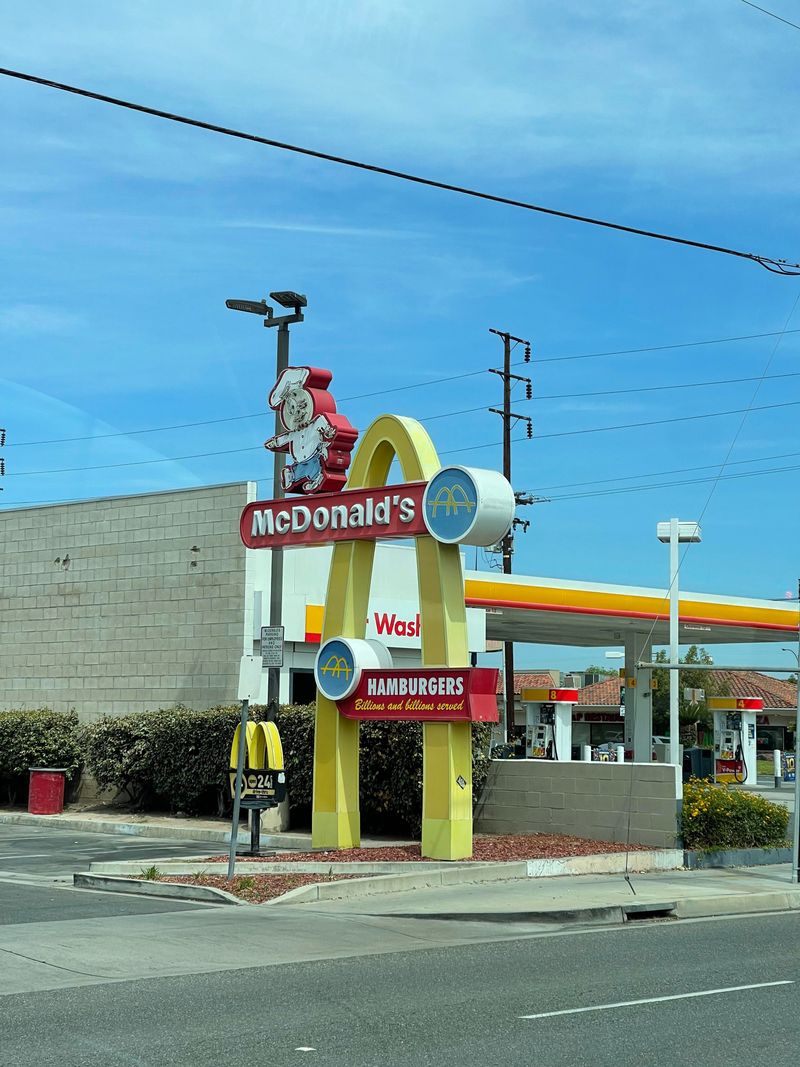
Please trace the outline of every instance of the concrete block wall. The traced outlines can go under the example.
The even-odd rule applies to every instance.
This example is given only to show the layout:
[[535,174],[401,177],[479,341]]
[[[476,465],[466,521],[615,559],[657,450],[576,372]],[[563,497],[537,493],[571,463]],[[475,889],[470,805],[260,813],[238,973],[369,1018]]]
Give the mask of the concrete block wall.
[[497,833],[547,833],[570,834],[592,839],[674,848],[678,833],[678,789],[675,769],[672,765],[657,764],[541,761],[537,760],[496,760],[492,763],[485,788],[476,808],[476,831]]
[[239,660],[244,650],[245,556],[238,529],[240,509],[255,496],[255,483],[233,484],[0,512],[0,709],[48,706],[57,710],[76,708],[84,719],[183,702],[197,708],[236,701]]

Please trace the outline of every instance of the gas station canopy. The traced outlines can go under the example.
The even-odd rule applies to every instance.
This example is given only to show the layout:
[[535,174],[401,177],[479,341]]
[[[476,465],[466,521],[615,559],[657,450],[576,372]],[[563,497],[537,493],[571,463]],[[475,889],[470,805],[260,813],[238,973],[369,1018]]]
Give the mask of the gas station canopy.
[[[465,575],[466,605],[486,609],[486,639],[577,646],[603,646],[623,643],[626,634],[652,631],[653,644],[669,644],[669,601],[666,589],[609,585],[565,580],[467,571]],[[682,644],[724,644],[786,641],[797,637],[800,614],[797,603],[743,598],[680,591],[680,640]]]

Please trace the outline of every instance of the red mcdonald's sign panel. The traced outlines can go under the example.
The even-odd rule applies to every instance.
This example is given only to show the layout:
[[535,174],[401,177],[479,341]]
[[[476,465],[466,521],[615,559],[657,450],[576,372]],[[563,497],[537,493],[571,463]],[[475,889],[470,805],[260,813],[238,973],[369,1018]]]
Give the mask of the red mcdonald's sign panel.
[[495,668],[410,668],[398,669],[364,670],[356,690],[351,696],[337,701],[339,711],[348,718],[358,719],[438,721],[467,721],[498,722],[496,692],[499,671]]

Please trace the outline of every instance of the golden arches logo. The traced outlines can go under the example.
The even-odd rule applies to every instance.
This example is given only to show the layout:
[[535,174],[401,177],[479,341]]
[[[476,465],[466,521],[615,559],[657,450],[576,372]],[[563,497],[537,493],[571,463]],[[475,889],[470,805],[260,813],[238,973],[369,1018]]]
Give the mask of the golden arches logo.
[[331,655],[327,661],[320,669],[320,673],[324,675],[330,675],[338,679],[343,674],[348,681],[354,668],[349,665],[344,657]]
[[471,500],[466,489],[461,484],[457,483],[450,487],[446,486],[440,487],[434,499],[428,503],[432,518],[436,517],[439,509],[444,508],[444,515],[457,514],[463,507],[470,513],[476,505],[475,501]]

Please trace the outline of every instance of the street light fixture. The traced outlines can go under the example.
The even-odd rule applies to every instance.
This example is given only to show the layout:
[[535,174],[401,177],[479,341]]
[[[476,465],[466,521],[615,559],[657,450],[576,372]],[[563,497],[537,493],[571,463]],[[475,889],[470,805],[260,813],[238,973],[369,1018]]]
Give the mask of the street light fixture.
[[[270,298],[285,308],[294,310],[289,314],[276,316],[273,309],[265,300],[257,301],[227,299],[226,304],[227,309],[259,315],[264,319],[263,325],[268,328],[277,327],[277,349],[275,382],[289,365],[289,324],[305,321],[302,309],[307,306],[307,296],[291,291],[270,292]],[[269,626],[280,626],[282,618],[283,554],[281,549],[272,548],[270,554],[270,593]],[[269,667],[267,688],[268,717],[274,721],[278,708],[280,696],[280,668]],[[284,465],[284,454],[275,450],[273,454],[273,498],[281,498],[285,495],[280,476]],[[275,416],[275,436],[284,430],[277,410]]]
[[[679,543],[697,543],[701,541],[701,529],[697,522],[683,522],[674,517],[669,521],[657,523],[657,536],[659,541],[670,544],[670,582],[669,589],[670,611],[669,625],[670,647],[669,661],[676,665],[679,661]],[[679,669],[669,670],[669,763],[676,765],[679,761]]]

